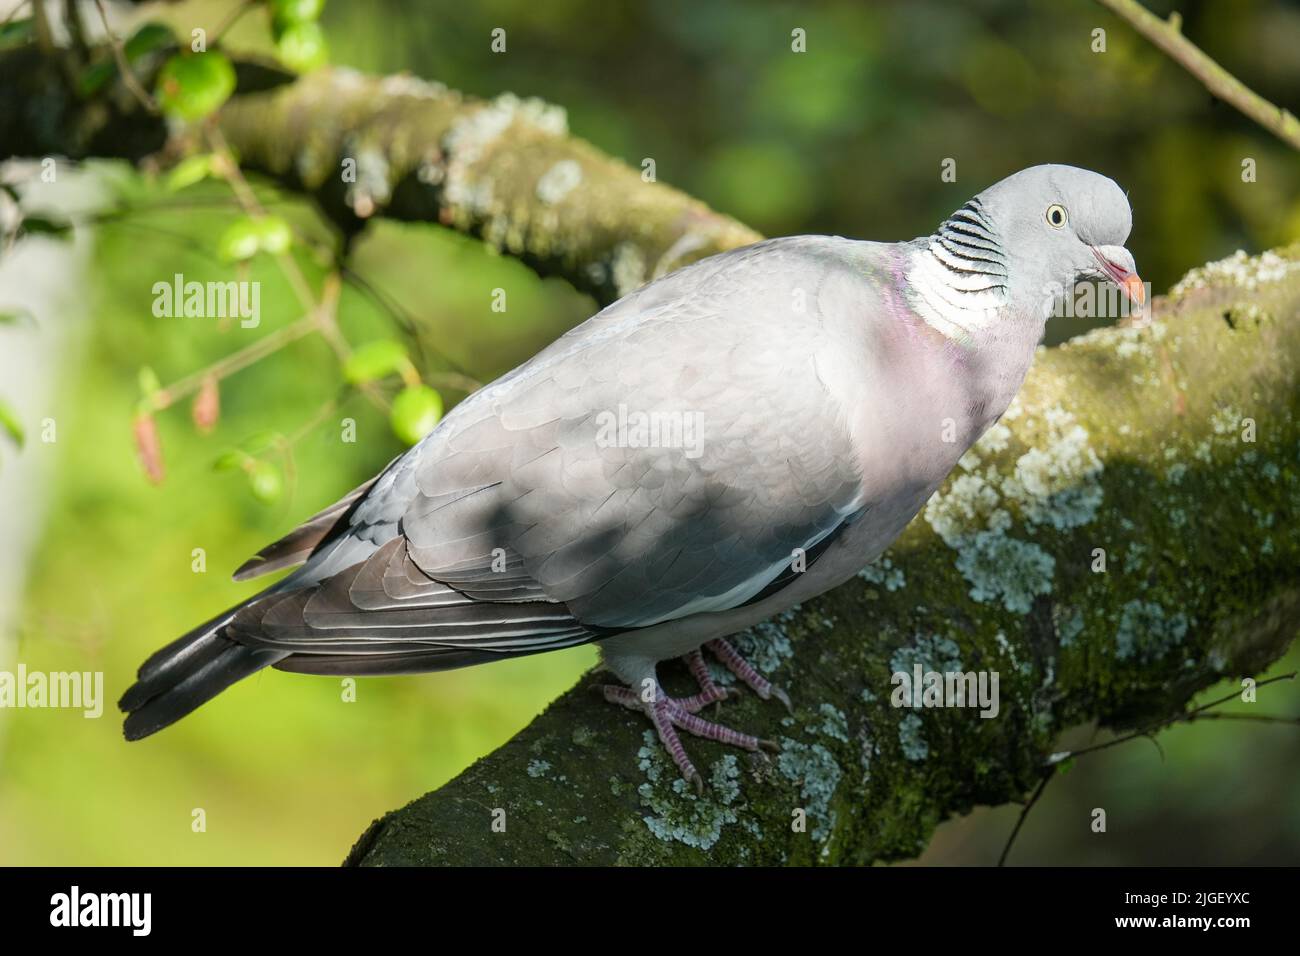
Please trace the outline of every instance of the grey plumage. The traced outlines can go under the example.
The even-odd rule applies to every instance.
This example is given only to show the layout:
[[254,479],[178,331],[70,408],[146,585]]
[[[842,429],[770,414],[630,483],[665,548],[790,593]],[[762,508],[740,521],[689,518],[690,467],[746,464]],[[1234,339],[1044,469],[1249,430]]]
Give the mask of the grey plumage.
[[[1135,270],[1123,244],[1131,221],[1126,197],[1109,179],[1068,166],[1028,169],[996,185],[954,213],[932,236],[896,245],[808,236],[771,240],[703,260],[627,295],[456,407],[428,437],[375,478],[240,568],[240,578],[305,562],[284,580],[155,654],[122,701],[128,738],[151,734],[260,666],[323,674],[375,674],[440,669],[599,641],[607,664],[628,684],[655,679],[655,662],[691,651],[838,584],[868,564],[895,538],[970,445],[1006,408],[1024,378],[1052,302],[1082,275],[1122,280]],[[634,416],[669,425],[669,446],[619,431]],[[1059,227],[1044,215],[1057,204],[1069,219]]]

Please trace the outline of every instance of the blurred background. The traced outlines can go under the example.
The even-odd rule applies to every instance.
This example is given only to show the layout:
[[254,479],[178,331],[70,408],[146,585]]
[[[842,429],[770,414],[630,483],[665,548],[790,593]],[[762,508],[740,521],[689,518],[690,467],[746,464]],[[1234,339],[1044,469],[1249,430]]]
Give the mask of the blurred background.
[[[129,168],[97,163],[80,189],[123,197],[139,211],[80,233],[72,245],[32,238],[0,261],[0,305],[28,307],[36,323],[0,328],[0,387],[29,419],[26,449],[0,448],[0,666],[106,672],[105,717],[88,721],[75,711],[0,710],[0,864],[338,864],[370,820],[436,787],[509,738],[596,660],[590,647],[440,675],[359,680],[356,701],[341,707],[339,682],[264,671],[146,743],[124,746],[113,703],[147,653],[256,589],[228,581],[242,560],[372,474],[402,449],[381,415],[360,398],[340,397],[339,367],[323,341],[307,338],[223,382],[221,421],[210,435],[197,434],[183,407],[158,417],[168,477],[156,488],[144,480],[130,437],[142,366],[167,384],[231,352],[232,330],[204,320],[153,318],[151,284],[178,271],[200,281],[232,277],[213,253],[215,238],[238,215],[221,184],[201,184],[185,195],[213,201],[167,209],[174,196]],[[564,106],[571,132],[635,166],[653,156],[659,177],[769,235],[813,232],[892,241],[924,234],[979,189],[1028,164],[1059,161],[1104,171],[1129,190],[1136,217],[1129,249],[1158,293],[1200,262],[1300,240],[1300,157],[1235,112],[1089,0],[775,3],[570,0],[463,3],[423,0],[333,1],[322,15],[333,62],[377,73],[410,72],[486,98],[508,90]],[[1300,733],[1293,727],[1217,722],[1161,734],[1162,755],[1144,740],[1088,757],[1049,789],[1018,840],[1012,863],[1294,863],[1300,860]],[[590,299],[438,227],[374,222],[357,246],[354,270],[441,334],[437,348],[478,379],[491,380],[594,311]],[[1300,5],[1282,0],[1180,2],[1185,33],[1265,98],[1300,112]],[[922,862],[993,863],[1019,811],[1008,806],[944,824]],[[288,440],[273,455],[284,490],[259,501],[241,472],[213,470],[222,453],[268,431]],[[391,316],[350,285],[342,291],[340,322],[353,343],[396,333]],[[298,317],[291,293],[277,271],[254,261],[249,277],[262,281],[262,328],[269,332]],[[145,9],[140,15],[188,28],[221,22],[235,4],[223,0]],[[271,50],[264,13],[246,15],[226,40],[234,50]],[[279,213],[307,232],[317,228],[311,209],[258,183]],[[1297,713],[1300,691],[1283,688],[1270,712]],[[506,288],[511,309],[496,314],[481,290]],[[1088,831],[1090,808],[1108,808],[1109,834]],[[340,445],[338,420],[356,418],[357,443]],[[807,30],[808,55],[790,55],[792,28]],[[489,32],[507,28],[508,53],[490,53]],[[57,420],[57,442],[34,439],[45,416]],[[1257,160],[1258,182],[1241,182],[1244,157]],[[943,159],[956,159],[956,183],[940,181]],[[192,832],[193,809],[206,811],[207,833]],[[1095,28],[1106,29],[1106,53],[1091,51]],[[204,548],[207,573],[192,571],[193,549]],[[1049,330],[1053,342],[1079,331],[1066,325]]]

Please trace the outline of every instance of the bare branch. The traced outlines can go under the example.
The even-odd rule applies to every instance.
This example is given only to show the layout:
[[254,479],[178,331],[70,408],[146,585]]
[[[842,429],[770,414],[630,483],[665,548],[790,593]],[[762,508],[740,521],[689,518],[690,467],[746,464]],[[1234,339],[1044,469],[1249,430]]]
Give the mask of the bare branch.
[[1273,104],[1254,92],[1202,51],[1181,33],[1181,16],[1174,12],[1168,20],[1162,20],[1151,13],[1137,0],[1098,0],[1102,5],[1127,22],[1195,77],[1216,97],[1231,105],[1295,149],[1300,150],[1300,121],[1290,112]]
[[1027,818],[1042,797],[1048,785],[1055,776],[1057,771],[1053,770],[1045,773],[1029,799],[1025,804],[996,864],[1000,867],[1005,865],[1010,852]]
[[125,54],[122,41],[111,29],[103,0],[95,0],[104,29],[109,41],[118,70],[127,88],[150,114],[158,114],[158,107],[153,98],[140,83]]

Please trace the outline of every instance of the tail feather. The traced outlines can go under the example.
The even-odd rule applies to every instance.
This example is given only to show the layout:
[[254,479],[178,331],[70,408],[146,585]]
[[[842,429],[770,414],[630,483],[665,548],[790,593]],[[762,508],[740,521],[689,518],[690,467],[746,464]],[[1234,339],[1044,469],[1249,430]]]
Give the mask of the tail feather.
[[138,677],[143,681],[164,675],[168,671],[183,667],[190,657],[211,644],[217,633],[243,605],[229,609],[192,629],[153,653],[143,662],[138,670]]
[[281,659],[283,652],[246,647],[224,636],[225,627],[243,605],[239,605],[208,621],[159,650],[140,667],[137,680],[120,699],[118,707],[127,714],[123,731],[127,740],[136,740],[150,735],[185,716],[239,680]]

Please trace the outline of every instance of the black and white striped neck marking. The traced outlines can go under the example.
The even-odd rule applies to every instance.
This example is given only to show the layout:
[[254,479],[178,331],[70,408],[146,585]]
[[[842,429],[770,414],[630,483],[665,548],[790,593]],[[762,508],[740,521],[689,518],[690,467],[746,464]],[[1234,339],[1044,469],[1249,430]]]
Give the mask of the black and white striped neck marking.
[[914,292],[913,304],[924,321],[950,339],[961,342],[969,341],[974,333],[996,322],[1008,300],[1008,270],[1006,256],[998,236],[978,199],[972,199],[943,222],[916,259],[908,274],[909,283]]

